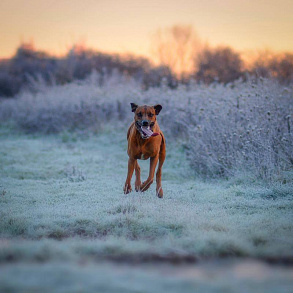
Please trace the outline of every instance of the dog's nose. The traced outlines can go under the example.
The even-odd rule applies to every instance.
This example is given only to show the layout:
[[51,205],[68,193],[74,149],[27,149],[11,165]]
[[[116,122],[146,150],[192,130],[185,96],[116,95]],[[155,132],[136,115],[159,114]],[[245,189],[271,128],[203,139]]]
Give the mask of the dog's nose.
[[150,123],[146,120],[144,120],[141,122],[142,126],[148,126],[149,124]]

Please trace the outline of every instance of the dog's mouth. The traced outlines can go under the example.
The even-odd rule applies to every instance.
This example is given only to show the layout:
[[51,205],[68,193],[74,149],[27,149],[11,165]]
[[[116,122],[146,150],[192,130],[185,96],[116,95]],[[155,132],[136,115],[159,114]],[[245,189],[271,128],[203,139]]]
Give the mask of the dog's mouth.
[[137,120],[136,125],[136,126],[141,135],[141,136],[143,139],[147,139],[153,136],[155,136],[159,135],[159,133],[153,132],[150,126],[144,126],[140,125],[140,124]]

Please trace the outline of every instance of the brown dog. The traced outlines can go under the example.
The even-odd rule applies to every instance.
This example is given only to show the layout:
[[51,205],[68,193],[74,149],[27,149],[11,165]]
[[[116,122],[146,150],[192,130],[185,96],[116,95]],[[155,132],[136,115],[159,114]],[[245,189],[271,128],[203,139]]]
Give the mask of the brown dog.
[[[135,190],[143,192],[148,189],[153,182],[156,167],[158,160],[159,163],[156,175],[156,192],[158,197],[163,198],[163,191],[161,183],[162,166],[164,162],[166,154],[165,145],[165,139],[163,134],[159,127],[156,117],[160,112],[162,108],[162,105],[149,106],[145,105],[141,106],[131,103],[131,109],[135,114],[134,121],[130,126],[127,133],[128,145],[128,153],[129,157],[128,166],[128,173],[124,188],[124,193],[126,194],[132,191],[131,184],[131,180],[134,170],[136,175],[135,186]],[[137,161],[139,159],[145,160],[150,158],[150,166],[149,175],[146,181],[141,184],[140,173],[140,168]]]

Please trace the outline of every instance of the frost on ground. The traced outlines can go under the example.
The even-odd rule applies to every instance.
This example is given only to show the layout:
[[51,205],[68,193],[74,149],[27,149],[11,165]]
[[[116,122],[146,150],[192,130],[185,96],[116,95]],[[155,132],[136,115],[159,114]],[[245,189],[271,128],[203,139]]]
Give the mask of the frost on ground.
[[[269,79],[240,81],[225,86],[217,83],[209,85],[199,84],[179,85],[175,91],[163,85],[144,92],[136,82],[124,76],[113,76],[101,87],[97,81],[99,77],[93,74],[87,81],[59,86],[46,87],[37,83],[34,92],[22,92],[14,99],[0,101],[0,131],[0,292],[170,292],[193,292],[195,288],[200,292],[253,292],[292,292],[292,266],[271,266],[267,263],[293,264],[293,178],[292,85],[284,86]],[[126,132],[132,118],[129,102],[148,104],[162,103],[163,107],[158,119],[167,141],[167,155],[163,170],[164,199],[155,196],[155,184],[145,193],[122,194],[127,171]],[[147,178],[149,162],[141,161],[142,179]]]
[[[170,288],[175,292],[192,292],[193,288],[206,289],[213,292],[218,288],[198,276],[208,275],[206,280],[214,273],[204,269],[197,274],[193,271],[180,276],[178,267],[169,273],[154,267],[141,266],[113,269],[110,264],[103,265],[104,261],[116,261],[130,263],[174,263],[199,261],[216,257],[245,257],[277,261],[293,260],[293,189],[289,179],[284,183],[277,182],[265,185],[258,181],[253,182],[243,175],[226,180],[206,181],[196,179],[187,162],[182,145],[175,142],[167,144],[167,157],[163,169],[164,199],[155,197],[155,184],[145,193],[132,192],[128,195],[123,195],[123,186],[126,175],[127,162],[125,129],[119,131],[107,130],[97,135],[72,134],[67,132],[52,136],[12,134],[6,128],[2,128],[0,138],[0,215],[0,290],[48,292],[56,285],[55,292],[79,292],[86,288],[90,291],[116,292],[118,287],[121,292],[155,292]],[[225,281],[220,281],[219,270],[225,267],[235,275],[238,271],[218,263],[217,282],[221,289],[236,288],[242,284],[250,293],[252,288],[265,288],[274,293],[276,288],[289,292],[292,285],[292,269],[275,268],[276,273],[263,264],[256,264],[257,272],[262,274],[248,277],[239,273],[230,288]],[[141,161],[142,179],[147,178],[148,162]],[[52,277],[42,281],[47,274]]]

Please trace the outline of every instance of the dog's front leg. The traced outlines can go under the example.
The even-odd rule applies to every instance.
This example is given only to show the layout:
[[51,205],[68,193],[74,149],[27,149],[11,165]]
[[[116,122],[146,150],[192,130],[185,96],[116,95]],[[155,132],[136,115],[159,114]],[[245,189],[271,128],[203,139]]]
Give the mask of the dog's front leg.
[[135,174],[136,178],[135,183],[135,189],[137,192],[140,191],[141,183],[140,174],[141,176],[140,167],[137,160],[136,159],[135,166]]
[[136,161],[135,159],[131,158],[129,158],[128,163],[128,172],[127,177],[124,188],[124,194],[127,194],[132,191],[131,184],[131,179],[133,174]]
[[147,190],[153,182],[154,178],[155,171],[156,167],[159,157],[159,155],[157,155],[155,156],[150,158],[150,165],[149,176],[145,182],[141,185],[141,191],[143,192]]

